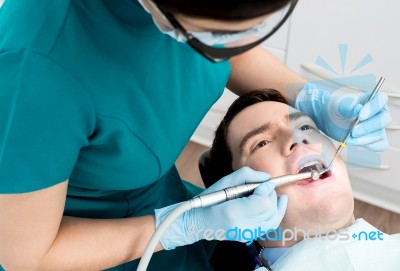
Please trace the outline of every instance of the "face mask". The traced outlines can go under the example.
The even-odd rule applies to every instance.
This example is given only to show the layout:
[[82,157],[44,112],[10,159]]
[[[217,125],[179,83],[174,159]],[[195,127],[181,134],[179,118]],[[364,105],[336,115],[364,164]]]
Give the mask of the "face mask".
[[[200,41],[205,44],[210,46],[217,45],[217,44],[222,45],[237,41],[245,38],[251,35],[258,35],[257,33],[263,32],[262,30],[265,26],[265,21],[255,27],[247,30],[231,34],[224,34],[209,32],[193,32],[187,31],[192,35]],[[152,16],[154,23],[161,32],[170,36],[179,42],[186,42],[187,40],[183,34],[167,25],[160,22]],[[138,0],[139,2],[146,11],[151,14],[151,13],[143,3],[143,0]],[[161,13],[155,4],[150,1],[148,1],[157,12]]]
[[263,26],[264,22],[262,24],[247,30],[234,33],[224,34],[220,33],[206,32],[187,32],[191,34],[200,41],[205,44],[210,46],[219,45],[225,45],[230,43],[234,43],[248,38],[251,36],[259,36],[260,31],[259,31]]

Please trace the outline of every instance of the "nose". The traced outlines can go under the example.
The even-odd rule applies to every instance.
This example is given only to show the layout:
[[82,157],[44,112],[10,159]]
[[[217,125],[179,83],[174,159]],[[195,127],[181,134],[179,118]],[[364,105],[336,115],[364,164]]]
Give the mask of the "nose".
[[292,130],[288,131],[287,130],[287,134],[284,139],[283,137],[284,142],[282,147],[283,147],[282,151],[284,156],[288,156],[292,153],[298,148],[302,145],[306,145],[310,144],[310,140],[308,138],[307,139],[305,134],[299,131],[294,131]]

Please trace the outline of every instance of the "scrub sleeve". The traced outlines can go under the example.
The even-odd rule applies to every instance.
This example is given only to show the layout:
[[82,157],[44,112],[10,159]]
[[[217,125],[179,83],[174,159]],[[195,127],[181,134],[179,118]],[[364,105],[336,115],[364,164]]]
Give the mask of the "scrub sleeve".
[[[64,215],[94,218],[119,218],[140,216],[154,213],[154,209],[188,199],[192,196],[182,181],[174,165],[175,161],[205,114],[222,93],[230,72],[229,62],[214,64],[202,57],[188,46],[160,33],[154,25],[151,18],[135,0],[105,0],[101,1],[81,0],[45,0],[40,2],[27,0],[5,1],[0,14],[0,193],[22,193],[46,188],[69,179]],[[198,242],[192,245],[154,254],[148,270],[212,270],[207,261],[212,249],[212,243]],[[110,270],[135,270],[139,261],[133,261]]]

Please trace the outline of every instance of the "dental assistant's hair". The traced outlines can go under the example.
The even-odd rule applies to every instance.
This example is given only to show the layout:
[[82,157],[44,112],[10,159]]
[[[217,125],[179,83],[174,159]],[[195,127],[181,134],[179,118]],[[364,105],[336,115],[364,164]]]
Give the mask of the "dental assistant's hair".
[[291,2],[291,0],[152,0],[157,6],[163,10],[174,14],[178,13],[193,17],[204,18],[227,21],[237,21],[246,20],[266,15],[275,12]]
[[261,102],[270,101],[278,102],[288,104],[288,103],[284,96],[278,91],[271,89],[262,89],[260,90],[255,90],[245,94],[237,98],[228,109],[226,114],[216,130],[214,139],[208,157],[205,162],[204,167],[207,173],[207,180],[204,180],[207,186],[217,181],[223,177],[233,172],[232,165],[232,154],[227,144],[228,129],[231,122],[241,111],[250,106]]

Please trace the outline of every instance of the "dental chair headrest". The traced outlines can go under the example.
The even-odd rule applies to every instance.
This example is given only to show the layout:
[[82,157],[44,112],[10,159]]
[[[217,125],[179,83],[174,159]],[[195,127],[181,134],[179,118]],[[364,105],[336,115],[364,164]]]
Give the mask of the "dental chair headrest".
[[220,179],[221,173],[216,170],[215,169],[210,163],[210,150],[206,150],[199,158],[198,162],[200,174],[205,185],[205,187],[209,187],[210,186]]
[[205,187],[209,187],[217,181],[220,179],[215,180],[216,178],[215,174],[217,173],[213,172],[211,165],[210,167],[210,150],[206,150],[208,151],[203,152],[199,159],[199,168],[201,177],[203,180]]

